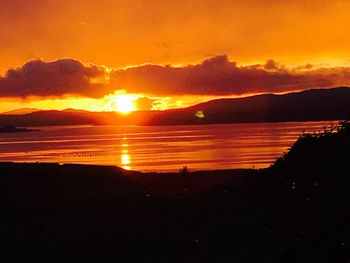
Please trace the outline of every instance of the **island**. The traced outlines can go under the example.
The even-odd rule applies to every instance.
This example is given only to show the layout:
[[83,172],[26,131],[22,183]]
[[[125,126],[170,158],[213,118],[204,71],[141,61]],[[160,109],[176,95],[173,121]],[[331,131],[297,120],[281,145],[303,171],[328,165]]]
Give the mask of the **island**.
[[21,132],[25,132],[38,131],[40,130],[35,129],[19,128],[16,127],[12,125],[7,125],[0,127],[0,133],[8,133]]

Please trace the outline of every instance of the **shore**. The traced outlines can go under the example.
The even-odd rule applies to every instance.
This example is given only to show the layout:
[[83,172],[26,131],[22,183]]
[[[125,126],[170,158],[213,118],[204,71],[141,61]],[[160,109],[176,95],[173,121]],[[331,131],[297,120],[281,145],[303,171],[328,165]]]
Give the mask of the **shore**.
[[[0,163],[1,211],[1,226],[2,256],[10,262],[82,262],[86,260],[94,262],[294,262],[328,262],[332,259],[343,259],[349,256],[345,243],[347,239],[332,229],[334,223],[340,227],[339,218],[327,214],[324,205],[319,212],[317,201],[314,206],[308,202],[308,211],[304,210],[305,200],[295,209],[296,202],[283,195],[283,182],[268,169],[260,170],[226,170],[177,173],[143,173],[124,170],[114,166],[67,165],[36,163]],[[328,228],[317,230],[311,228],[322,226]],[[341,216],[340,219],[347,220],[348,216]]]
[[121,262],[137,262],[146,259],[156,262],[210,262],[218,260],[223,263],[227,259],[254,260],[262,254],[250,254],[251,249],[257,250],[259,243],[259,237],[264,231],[268,231],[268,221],[265,215],[261,194],[258,188],[263,172],[251,170],[210,171],[174,174],[146,174],[127,171],[114,167],[76,165],[0,163],[1,176],[0,176],[2,199],[1,207],[2,215],[2,223],[7,228],[2,228],[1,239],[5,242],[6,252],[15,259],[19,258],[26,262],[37,260],[58,261],[66,259],[87,258],[102,262],[117,260]]

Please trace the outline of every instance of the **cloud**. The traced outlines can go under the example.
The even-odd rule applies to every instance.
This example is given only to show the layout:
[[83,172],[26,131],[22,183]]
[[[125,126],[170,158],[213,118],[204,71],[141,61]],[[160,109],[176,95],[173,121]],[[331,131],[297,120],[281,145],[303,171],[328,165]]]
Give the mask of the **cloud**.
[[137,108],[137,109],[142,111],[145,110],[151,110],[153,106],[153,103],[157,100],[146,97],[140,97],[135,100],[135,101]]
[[8,70],[4,77],[0,77],[0,97],[19,97],[24,98],[32,96],[45,97],[61,97],[65,95],[70,95],[84,97],[102,97],[111,90],[104,84],[104,80],[107,75],[105,68],[93,65],[83,65],[80,61],[72,59],[60,59],[52,62],[45,62],[41,60],[33,60],[28,62],[19,68]]
[[271,59],[267,60],[264,66],[265,69],[270,70],[277,70],[278,68],[278,64],[275,60]]
[[[239,66],[236,62],[230,61],[226,55],[210,57],[198,64],[188,65],[177,67],[169,65],[158,65],[148,64],[120,69],[109,70],[105,67],[91,64],[86,65],[75,59],[61,59],[50,62],[39,60],[33,60],[16,69],[9,69],[5,75],[0,78],[0,97],[17,97],[22,98],[33,97],[60,97],[69,96],[99,98],[109,94],[113,94],[116,90],[124,90],[128,93],[142,94],[151,97],[194,95],[201,95],[218,96],[281,92],[346,85],[350,84],[350,67],[321,68],[311,64],[292,68],[282,65],[271,59],[261,64]],[[149,108],[151,102],[146,100],[139,102],[141,108]]]
[[120,70],[113,71],[110,76],[112,82],[115,86],[126,90],[129,92],[150,94],[159,96],[172,95],[239,95],[253,93],[278,92],[284,92],[303,89],[329,87],[336,85],[343,85],[350,84],[350,68],[313,69],[311,64],[301,70],[287,69],[273,60],[268,60],[265,64],[248,66],[238,66],[236,62],[231,62],[226,55],[220,55],[205,60],[199,64],[180,67],[153,65],[143,65]]

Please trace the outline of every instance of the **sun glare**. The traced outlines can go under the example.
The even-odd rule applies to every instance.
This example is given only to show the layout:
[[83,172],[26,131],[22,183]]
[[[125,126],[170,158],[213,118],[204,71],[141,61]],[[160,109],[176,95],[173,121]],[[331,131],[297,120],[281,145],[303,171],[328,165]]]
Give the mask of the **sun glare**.
[[135,97],[130,95],[117,95],[110,101],[108,106],[108,110],[112,111],[116,111],[120,113],[127,114],[131,112],[136,110],[135,102]]

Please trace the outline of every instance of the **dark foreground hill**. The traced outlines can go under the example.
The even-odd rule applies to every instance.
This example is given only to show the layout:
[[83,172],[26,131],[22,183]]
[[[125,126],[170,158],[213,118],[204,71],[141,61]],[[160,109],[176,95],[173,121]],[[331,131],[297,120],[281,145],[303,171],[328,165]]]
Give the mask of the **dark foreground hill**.
[[273,231],[269,235],[271,241],[275,246],[276,251],[295,256],[296,262],[303,258],[305,262],[349,262],[350,258],[350,166],[349,158],[350,154],[350,122],[345,122],[337,127],[329,127],[320,133],[302,135],[292,147],[288,153],[278,159],[268,172],[274,178],[273,184],[274,222]]
[[115,167],[105,167],[77,165],[0,163],[1,211],[0,224],[1,258],[5,262],[218,262],[350,262],[350,165],[349,161],[350,137],[350,125],[345,123],[338,128],[315,134],[301,136],[286,155],[282,156],[271,168],[263,170],[238,170],[195,172],[185,172],[174,174],[147,174],[126,171]]
[[89,124],[102,125],[106,124],[115,125],[173,125],[196,124],[229,123],[270,122],[293,121],[341,120],[350,118],[350,88],[344,87],[329,89],[318,89],[279,95],[268,94],[236,99],[220,99],[211,101],[186,108],[163,111],[140,111],[131,113],[127,115],[120,114],[113,112],[92,112],[79,110],[49,111],[39,111],[21,115],[0,115],[0,125],[29,126],[62,125],[80,125]]

